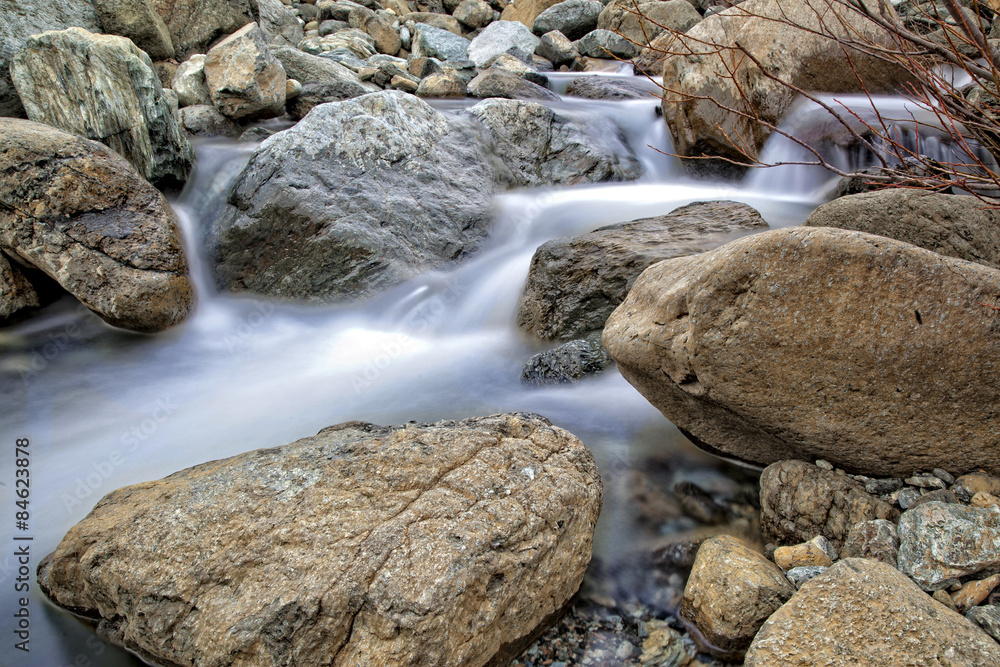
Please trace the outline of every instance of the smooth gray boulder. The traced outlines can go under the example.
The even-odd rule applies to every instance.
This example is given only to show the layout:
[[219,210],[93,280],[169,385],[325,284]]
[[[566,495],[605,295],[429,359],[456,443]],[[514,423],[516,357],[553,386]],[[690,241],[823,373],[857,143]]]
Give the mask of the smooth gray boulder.
[[493,168],[472,123],[450,120],[413,95],[388,91],[319,106],[295,126],[273,137],[253,155],[228,196],[233,207],[216,222],[216,271],[226,289],[315,301],[361,299],[431,269],[442,267],[465,256],[484,239],[492,218],[491,196],[497,191]]
[[568,185],[606,181],[631,181],[641,175],[641,166],[622,139],[618,127],[604,116],[585,112],[572,113],[558,113],[537,102],[492,98],[477,104],[467,111],[484,126],[492,140],[495,153],[509,170],[513,186]]
[[604,4],[595,0],[565,0],[549,7],[536,17],[531,30],[539,36],[551,31],[559,31],[571,40],[579,39],[597,27],[598,19],[604,9]]
[[461,36],[453,33],[427,24],[420,23],[416,25],[413,40],[413,55],[417,57],[437,58],[444,61],[458,61],[467,59],[470,41]]
[[597,29],[588,33],[573,44],[582,55],[602,59],[629,59],[638,53],[638,47],[623,36],[609,30]]
[[123,156],[148,180],[155,184],[175,185],[185,182],[192,167],[193,150],[176,119],[149,57],[126,38],[108,35],[95,35],[81,28],[71,28],[63,31],[49,32],[30,37],[11,65],[13,80],[30,119],[57,127],[73,134],[103,142]]
[[766,229],[767,225],[756,210],[744,204],[724,201],[692,203],[665,215],[606,226],[580,236],[554,239],[541,245],[533,256],[525,286],[518,305],[517,323],[520,328],[543,340],[569,340],[603,328],[606,320],[625,297],[643,270],[655,263],[666,259],[703,252],[719,246],[740,235]]
[[541,36],[539,45],[536,47],[535,54],[547,59],[557,67],[561,65],[571,63],[580,55],[573,43],[564,35],[560,32],[556,31],[550,31]]
[[477,36],[472,41],[468,48],[468,58],[474,62],[477,67],[484,67],[488,61],[505,53],[513,55],[524,61],[530,61],[532,56],[540,41],[525,25],[516,21],[499,20],[490,24]]
[[237,123],[225,116],[212,105],[191,105],[178,110],[178,117],[184,129],[192,135],[205,137],[226,136],[233,138],[239,138],[243,130]]
[[516,74],[497,68],[492,67],[482,71],[468,83],[469,94],[478,98],[536,99],[552,102],[558,102],[560,98],[553,92]]
[[0,252],[45,273],[95,313],[114,326],[142,332],[159,332],[185,319],[193,304],[193,294],[175,217],[165,198],[136,172],[121,156],[99,143],[68,134],[50,126],[19,119],[4,118],[0,120],[0,172],[18,176],[0,180]]
[[0,0],[0,68],[0,116],[18,117],[25,118],[26,114],[11,78],[10,63],[13,57],[23,46],[29,36],[52,30],[63,30],[70,27],[80,27],[97,34],[104,31],[92,0],[34,0],[27,2],[20,0]]

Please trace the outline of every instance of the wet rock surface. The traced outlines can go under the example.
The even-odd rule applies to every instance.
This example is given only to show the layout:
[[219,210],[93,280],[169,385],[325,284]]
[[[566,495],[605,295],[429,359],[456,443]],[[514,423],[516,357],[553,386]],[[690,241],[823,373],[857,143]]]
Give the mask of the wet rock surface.
[[[456,422],[388,427],[349,421],[294,443],[195,466],[160,480],[119,489],[102,499],[88,517],[72,529],[39,569],[39,583],[54,602],[99,619],[101,633],[152,661],[176,664],[270,663],[276,654],[298,664],[353,664],[370,661],[406,665],[446,662],[455,665],[501,664],[515,656],[526,640],[548,627],[579,586],[591,554],[591,539],[601,502],[601,482],[590,452],[572,435],[533,415],[499,415]],[[145,540],[127,539],[138,530]]]

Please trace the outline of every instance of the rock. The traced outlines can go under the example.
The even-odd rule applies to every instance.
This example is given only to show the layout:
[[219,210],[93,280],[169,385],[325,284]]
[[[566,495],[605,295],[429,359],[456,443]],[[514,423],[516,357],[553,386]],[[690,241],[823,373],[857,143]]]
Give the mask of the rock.
[[959,474],[976,469],[1000,471],[1000,435],[992,408],[1000,402],[1000,385],[981,380],[1000,370],[1000,338],[992,334],[998,314],[989,307],[1000,293],[1000,271],[943,256],[894,240],[841,229],[792,227],[743,238],[705,254],[663,262],[648,269],[609,320],[603,340],[623,375],[674,423],[707,449],[760,465],[787,458],[826,459],[842,469],[873,475],[902,475],[936,466],[957,466]]
[[571,41],[564,35],[557,31],[550,31],[541,36],[539,44],[535,50],[536,54],[550,61],[556,66],[572,63],[575,59],[579,57],[579,53]]
[[447,31],[425,24],[417,24],[413,41],[413,54],[418,57],[431,57],[446,61],[457,61],[466,59],[470,42],[465,38]]
[[873,667],[894,667],[902,664],[925,667],[947,664],[986,667],[1000,662],[1000,648],[968,620],[932,600],[902,574],[888,565],[869,559],[846,559],[808,582],[764,623],[747,652],[745,666],[750,667],[789,667],[793,665],[869,665]]
[[681,667],[690,663],[692,659],[683,642],[681,634],[672,628],[664,621],[654,620],[645,624],[649,629],[649,634],[643,642],[642,649],[638,664],[644,667]]
[[544,340],[567,340],[602,329],[608,317],[624,299],[643,270],[664,259],[698,253],[720,246],[737,235],[766,227],[766,223],[753,208],[734,202],[701,202],[678,208],[668,215],[611,225],[577,237],[557,239],[542,244],[534,254],[525,286],[518,305],[517,322],[519,327]]
[[794,594],[795,590],[778,567],[736,538],[729,536],[721,536],[707,540],[699,550],[685,588],[682,602],[678,613],[682,619],[696,628],[700,634],[694,636],[703,649],[715,656],[727,660],[738,660],[766,619]]
[[972,494],[982,492],[1000,496],[1000,478],[982,471],[976,471],[961,476],[955,480],[955,484],[966,489]]
[[[933,591],[931,595],[932,599],[936,600],[950,609],[957,612],[958,610],[951,596],[944,590]],[[889,565],[893,565],[890,562]]]
[[[685,32],[702,20],[701,16],[688,0],[651,0],[641,1],[636,4],[631,0],[614,0],[602,8],[596,27],[600,29],[612,31],[641,46],[650,45],[652,41],[666,30]],[[636,14],[637,9],[642,17]]]
[[935,502],[956,503],[960,502],[956,495],[951,491],[946,489],[937,489],[939,490],[924,493],[914,502],[910,504],[910,508],[914,507],[927,502]]
[[[670,52],[689,55],[673,55],[665,59],[662,72],[666,88],[662,108],[678,154],[722,156],[743,162],[748,159],[741,149],[749,150],[754,158],[771,131],[764,125],[739,114],[725,112],[722,108],[742,108],[744,95],[753,106],[752,114],[775,126],[798,95],[784,83],[819,92],[841,93],[866,91],[872,94],[897,91],[910,77],[906,71],[879,58],[851,50],[849,66],[841,43],[822,34],[879,42],[888,38],[874,23],[842,5],[821,0],[807,0],[790,5],[780,0],[750,0],[703,19],[670,47]],[[733,53],[734,44],[739,44],[778,79],[763,75],[752,60]],[[735,59],[741,61],[733,78],[727,70]],[[878,15],[878,3],[870,2],[871,10]]]
[[903,479],[905,483],[911,486],[918,487],[924,489],[945,489],[946,487],[945,483],[940,479],[932,475],[916,475]]
[[820,535],[811,540],[797,545],[778,547],[774,552],[774,560],[776,565],[784,571],[794,568],[807,566],[828,567],[832,564],[833,560],[818,542],[819,540],[826,541],[824,537]]
[[320,104],[351,99],[365,93],[356,82],[342,82],[328,83],[311,83],[304,85],[300,94],[286,104],[286,109],[289,115],[295,120],[299,120],[305,117],[312,109]]
[[489,62],[489,68],[498,70],[513,74],[532,83],[547,89],[549,85],[549,81],[548,77],[541,73],[533,66],[527,64],[523,61],[508,54],[503,54]]
[[869,479],[864,482],[866,491],[873,495],[880,495],[889,494],[895,491],[900,490],[903,486],[903,480],[899,478],[885,478],[881,479]]
[[842,197],[821,206],[811,214],[804,225],[816,227],[834,227],[859,231],[897,239],[944,255],[978,263],[1000,269],[1000,212],[984,207],[980,200],[972,196],[951,195],[908,189],[890,189]]
[[196,136],[210,137],[215,136],[228,136],[235,139],[241,135],[242,129],[239,125],[223,115],[212,105],[193,105],[185,107],[179,111],[179,117],[181,124],[186,131]]
[[568,342],[554,349],[539,353],[531,357],[522,370],[521,381],[524,384],[540,386],[554,384],[568,384],[579,380],[586,376],[600,373],[611,364],[610,358],[601,346],[599,340],[593,343],[582,339]]
[[959,613],[964,613],[983,602],[989,595],[1000,583],[1000,574],[995,574],[984,579],[967,582],[953,597],[953,601]]
[[243,663],[443,665],[506,664],[554,621],[579,586],[591,557],[592,536],[601,504],[601,480],[592,455],[577,438],[537,416],[512,414],[425,425],[383,427],[354,421],[327,428],[314,437],[188,468],[163,479],[119,489],[105,496],[84,520],[72,528],[39,569],[38,583],[53,601],[98,620],[101,633],[153,663],[217,666]]
[[151,0],[94,0],[94,5],[105,33],[129,38],[140,49],[144,51],[154,60],[163,60],[175,57],[175,52],[167,26],[153,6]]
[[590,99],[615,100],[651,99],[654,94],[629,81],[614,79],[594,77],[580,77],[573,80],[567,88],[566,95]]
[[885,520],[877,519],[858,522],[851,527],[843,544],[842,553],[842,558],[868,558],[877,560],[896,567],[899,543],[897,530],[895,524]]
[[440,98],[464,98],[467,94],[467,86],[465,81],[453,71],[446,71],[432,74],[422,79],[415,94],[421,97]]
[[393,89],[400,90],[408,93],[415,94],[419,88],[419,84],[411,79],[397,75],[391,78],[390,84]]
[[11,65],[12,78],[30,119],[56,127],[76,135],[101,141],[123,156],[148,180],[155,184],[176,185],[186,180],[192,166],[193,151],[166,100],[163,89],[148,56],[126,38],[92,34],[81,28],[71,28],[63,31],[49,32],[30,37]]
[[400,50],[401,42],[399,35],[388,21],[377,14],[372,13],[370,16],[365,17],[362,22],[361,27],[372,39],[376,51],[383,54],[394,55]]
[[356,29],[346,29],[321,38],[315,37],[306,38],[300,43],[299,48],[309,54],[318,55],[328,52],[344,50],[363,60],[376,54],[374,41],[366,32]]
[[635,74],[656,79],[662,77],[665,62],[674,46],[674,34],[670,32],[662,32],[656,37],[652,39],[649,46],[641,49],[638,55],[633,58],[633,69]]
[[494,152],[509,170],[512,186],[568,185],[613,180],[633,180],[641,174],[641,167],[620,137],[618,127],[606,117],[586,112],[558,113],[538,103],[518,100],[487,99],[467,111],[484,126],[492,140]]
[[558,102],[560,98],[556,94],[537,84],[506,71],[492,67],[481,72],[467,84],[469,92],[472,96],[480,98],[536,99],[554,102]]
[[533,25],[536,18],[546,9],[556,4],[560,0],[520,0],[509,4],[502,10],[500,20],[507,22],[518,22],[530,29]]
[[318,29],[319,35],[322,37],[330,35],[343,29],[347,29],[350,27],[347,23],[342,21],[326,20],[319,24]]
[[977,624],[987,633],[1000,643],[1000,607],[990,605],[975,607],[966,613],[966,618]]
[[135,331],[154,332],[163,330],[185,319],[192,306],[193,295],[174,215],[164,197],[138,174],[122,157],[100,144],[30,121],[0,117],[0,174],[7,176],[0,180],[0,251],[47,274],[109,324]]
[[239,141],[257,143],[264,141],[275,133],[272,129],[261,126],[252,126],[243,132],[239,137]]
[[8,256],[0,251],[0,325],[5,325],[11,323],[36,310],[43,305],[43,298],[33,284],[27,270],[19,264],[12,262]]
[[298,81],[305,86],[311,83],[340,84],[341,93],[353,98],[370,92],[374,92],[361,83],[356,73],[344,66],[327,58],[311,55],[290,47],[271,47],[271,52],[281,63],[287,77]]
[[958,579],[1000,566],[1000,508],[984,509],[936,502],[920,505],[902,514],[897,527],[900,541],[897,567],[925,590],[931,591],[946,588],[956,583]]
[[432,27],[451,32],[459,36],[463,35],[462,27],[457,18],[437,13],[412,12],[405,15],[405,21],[409,22],[412,21],[417,24],[424,24]]
[[981,508],[1000,506],[1000,498],[984,492],[977,492],[972,498],[970,502],[971,506]]
[[828,570],[828,566],[798,566],[792,568],[785,572],[786,577],[793,586],[797,589],[801,588],[804,583]]
[[285,90],[286,104],[291,100],[302,94],[303,87],[301,83],[294,79],[286,78],[286,86]]
[[256,23],[251,23],[221,41],[208,52],[204,65],[204,75],[213,103],[225,115],[233,119],[255,120],[276,117],[284,113],[285,103],[286,73],[280,61],[270,53],[263,33]]
[[171,83],[171,87],[177,96],[181,108],[194,105],[212,105],[211,96],[205,81],[204,71],[205,55],[201,54],[196,54],[183,63],[179,65]]
[[950,473],[945,470],[938,468],[932,469],[932,474],[936,477],[944,482],[948,485],[951,485],[955,483],[955,478]]
[[627,60],[637,54],[636,46],[620,35],[608,30],[597,29],[590,32],[582,38],[574,43],[581,55],[604,59],[618,58]]
[[891,505],[866,493],[862,485],[845,475],[826,471],[802,461],[787,460],[770,465],[761,475],[761,529],[765,540],[778,545],[797,544],[822,534],[839,552],[843,547],[844,541],[855,524],[876,519],[895,521],[900,514]]
[[165,21],[178,59],[183,60],[196,53],[206,53],[209,48],[222,37],[233,33],[246,25],[259,19],[258,0],[152,0],[155,10]]
[[535,20],[532,26],[532,31],[539,36],[551,31],[559,31],[571,40],[579,39],[597,27],[598,18],[605,6],[596,0],[564,0],[542,11]]
[[486,62],[502,54],[507,53],[525,61],[529,61],[540,41],[525,25],[512,21],[502,20],[491,23],[468,45],[468,58],[474,62],[477,67],[484,67]]
[[294,12],[289,9],[279,0],[256,0],[259,12],[259,26],[267,37],[268,44],[296,47],[304,37],[303,30]]
[[900,507],[905,510],[915,506],[921,497],[920,493],[917,489],[906,487],[908,488],[901,489],[898,495],[897,501]]
[[454,18],[462,24],[472,30],[484,27],[493,21],[494,11],[490,5],[482,0],[462,0],[457,7],[453,14]]
[[228,201],[234,205],[217,223],[217,271],[223,285],[231,290],[318,301],[359,299],[431,269],[442,267],[467,255],[485,238],[492,216],[492,196],[496,191],[494,174],[480,138],[470,123],[448,119],[414,96],[388,91],[316,107],[305,119],[259,148],[235,182]]
[[0,116],[19,117],[24,118],[26,114],[11,78],[10,61],[23,46],[29,36],[52,30],[61,30],[71,27],[80,27],[96,34],[103,31],[93,0],[34,0],[27,2],[16,0],[0,0],[0,73]]
[[703,524],[720,524],[725,522],[726,518],[725,508],[716,503],[712,496],[698,485],[688,481],[682,481],[674,484],[672,491],[675,499],[685,514]]

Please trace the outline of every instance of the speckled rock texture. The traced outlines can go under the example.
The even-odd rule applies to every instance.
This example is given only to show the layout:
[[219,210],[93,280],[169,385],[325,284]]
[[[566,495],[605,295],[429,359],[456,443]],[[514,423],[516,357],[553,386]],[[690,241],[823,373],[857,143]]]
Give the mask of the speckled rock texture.
[[844,542],[841,556],[845,558],[852,557],[875,559],[895,567],[897,563],[899,542],[897,529],[895,524],[885,520],[877,519],[857,523],[851,528]]
[[726,535],[712,538],[704,542],[699,549],[689,578],[685,587],[683,599],[678,613],[684,621],[694,626],[701,635],[698,639],[705,649],[718,657],[728,660],[738,660],[766,619],[795,593],[795,589],[776,565],[735,537]]
[[746,655],[746,667],[803,667],[815,665],[864,665],[872,667],[940,667],[947,665],[970,667],[989,667],[1000,663],[1000,646],[970,621],[931,598],[898,570],[875,560],[851,558],[841,561],[804,584],[798,592],[769,618],[755,638]]
[[37,309],[42,305],[42,298],[25,272],[22,266],[14,262],[4,253],[0,251],[0,324],[5,324],[22,315]]
[[111,325],[146,333],[163,330],[185,319],[192,307],[193,295],[175,217],[165,198],[135,172],[123,158],[100,144],[30,121],[0,118],[0,251],[44,272]]
[[185,182],[192,166],[193,151],[171,108],[149,56],[124,37],[93,34],[81,28],[45,33],[28,38],[24,47],[11,62],[11,74],[29,119],[56,127],[68,132],[104,143],[127,159],[141,175],[154,184],[176,185]]
[[963,577],[983,571],[994,572],[1000,567],[1000,507],[978,508],[939,502],[929,502],[902,513],[898,526],[899,542],[898,567],[924,589],[930,591],[949,587]]
[[903,188],[890,188],[877,191],[840,197],[817,208],[805,222],[805,226],[822,227],[833,227],[870,233],[907,242],[940,254],[982,264],[1000,270],[1000,211],[987,208],[984,202],[972,196],[951,195]]
[[601,479],[591,454],[577,438],[537,416],[512,414],[433,424],[386,427],[350,421],[286,446],[256,451],[186,469],[160,480],[123,488],[106,495],[39,566],[39,583],[56,603],[99,620],[99,632],[155,664],[216,666],[236,665],[504,665],[553,620],[579,587],[591,556],[592,535],[601,505]]
[[105,33],[127,37],[154,60],[163,60],[174,57],[175,52],[168,29],[162,18],[156,13],[151,0],[95,0],[94,4]]
[[879,519],[896,521],[900,514],[892,505],[867,493],[863,485],[845,475],[822,469],[814,465],[799,461],[789,460],[773,464],[763,471],[760,482],[761,528],[765,541],[777,545],[794,545],[823,535],[839,553],[853,526],[861,522]]
[[[905,71],[878,58],[852,51],[850,66],[839,42],[824,35],[857,37],[878,40],[884,35],[876,25],[856,12],[843,9],[843,4],[814,0],[790,3],[779,0],[749,0],[706,18],[668,47],[672,53],[684,54],[667,57],[661,70],[666,91],[663,104],[664,116],[673,137],[675,150],[682,155],[718,155],[745,162],[744,149],[753,154],[762,147],[771,130],[742,114],[725,111],[722,106],[745,111],[775,125],[798,95],[786,83],[808,90],[836,93],[867,91],[871,93],[895,91],[908,79]],[[775,79],[764,75],[753,61],[731,50],[735,44],[743,46]],[[867,0],[872,12],[878,14],[878,2]],[[731,67],[738,61],[735,76],[730,76],[727,67]]]
[[178,60],[182,60],[196,53],[205,53],[216,41],[261,18],[257,0],[152,0],[154,8],[166,23]]
[[762,466],[782,459],[825,460],[848,471],[877,476],[908,476],[915,470],[951,468],[957,475],[977,469],[1000,472],[1000,383],[991,380],[1000,374],[1000,313],[991,306],[1000,306],[1000,270],[947,257],[898,241],[858,232],[827,228],[792,227],[749,236],[707,253],[662,262],[647,269],[606,324],[604,342],[623,375],[672,422],[708,450]]
[[204,77],[212,102],[224,115],[235,120],[251,120],[271,118],[282,115],[285,109],[286,83],[286,73],[281,63],[268,49],[265,36],[256,23],[251,23],[224,39],[208,51],[204,64]]
[[568,340],[603,328],[608,317],[624,299],[643,270],[662,260],[704,252],[717,247],[741,235],[766,228],[767,224],[754,208],[735,202],[698,202],[680,207],[665,215],[606,226],[579,236],[553,239],[541,245],[533,256],[525,286],[518,304],[517,323],[520,328],[544,340]]

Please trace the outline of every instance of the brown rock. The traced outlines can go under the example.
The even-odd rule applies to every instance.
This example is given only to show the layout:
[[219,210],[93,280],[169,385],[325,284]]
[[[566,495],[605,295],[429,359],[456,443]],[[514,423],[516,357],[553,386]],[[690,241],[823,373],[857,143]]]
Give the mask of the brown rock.
[[39,568],[39,583],[55,602],[99,620],[100,632],[152,662],[217,667],[232,665],[436,665],[473,666],[505,664],[553,619],[579,587],[591,556],[592,535],[601,504],[601,480],[591,454],[577,438],[534,415],[497,415],[458,422],[382,427],[355,421],[328,428],[314,437],[189,468],[161,480],[119,489],[104,497],[87,518],[73,528]]
[[795,545],[780,547],[774,550],[774,561],[778,567],[785,571],[795,567],[815,566],[822,567],[829,567],[833,562],[831,558],[816,541],[825,538],[818,536],[812,540]]
[[955,607],[960,613],[964,613],[970,609],[982,603],[1000,583],[1000,574],[995,574],[984,579],[972,581],[965,583],[959,591],[955,593],[952,597]]
[[421,80],[416,92],[417,96],[432,98],[464,98],[467,94],[467,84],[463,79],[452,71],[447,71],[432,74]]
[[696,637],[706,650],[723,659],[737,659],[748,646],[760,627],[768,617],[796,592],[779,568],[761,554],[752,550],[735,537],[721,536],[706,541],[699,550],[684,592],[679,614],[686,622],[692,624],[702,636]]
[[259,12],[256,0],[152,0],[154,8],[165,21],[179,60],[183,60],[195,53],[204,53],[219,39],[236,31],[259,17]]
[[762,466],[782,459],[825,460],[848,471],[880,476],[909,476],[913,470],[956,467],[959,474],[976,468],[1000,472],[1000,433],[995,406],[1000,405],[1000,383],[985,381],[1000,374],[1000,314],[989,306],[1000,301],[1000,271],[947,257],[892,239],[838,229],[793,227],[745,237],[708,253],[661,262],[646,270],[607,323],[603,342],[625,377],[670,420],[708,450]]
[[0,324],[4,324],[10,321],[38,308],[42,305],[42,299],[28,277],[19,265],[13,264],[7,256],[0,252]]
[[842,549],[842,557],[872,558],[896,567],[899,542],[896,526],[891,521],[879,520],[863,521],[855,524],[850,529]]
[[204,76],[213,103],[225,115],[233,119],[264,119],[282,115],[285,110],[286,73],[280,61],[271,54],[266,44],[265,36],[256,23],[250,23],[220,42],[208,52],[204,65]]
[[810,665],[864,665],[876,667],[961,665],[971,667],[986,667],[1000,663],[1000,646],[967,619],[933,600],[898,570],[874,560],[853,558],[841,561],[809,581],[784,605],[769,618],[755,638],[746,655],[745,667],[786,667]]
[[142,332],[160,331],[184,320],[192,306],[193,295],[174,215],[164,197],[144,180],[122,157],[102,144],[68,134],[48,126],[23,120],[0,118],[0,199],[0,250],[49,276],[106,321],[115,326]]
[[139,48],[146,52],[153,60],[162,60],[174,57],[175,52],[168,29],[162,18],[156,13],[151,0],[95,0],[94,4],[105,33],[127,37]]
[[983,492],[977,492],[972,498],[970,503],[972,507],[983,508],[1000,505],[1000,498],[991,494]]
[[[750,112],[775,125],[798,95],[783,83],[814,91],[837,93],[867,91],[872,93],[895,91],[908,79],[908,72],[876,57],[852,51],[850,66],[841,43],[827,36],[880,40],[885,35],[875,24],[841,3],[813,0],[790,3],[779,0],[748,0],[702,20],[670,47],[673,53],[690,54],[667,57],[663,65],[664,96],[663,113],[674,139],[675,150],[682,155],[718,155],[745,162],[744,148],[753,154],[760,150],[770,131],[765,125],[723,108],[742,109],[750,105]],[[775,78],[763,74],[754,61],[732,50],[738,43]],[[871,11],[878,14],[878,3],[870,0]],[[739,62],[733,77],[726,69]]]
[[994,268],[1000,268],[1000,212],[986,208],[983,202],[972,196],[950,195],[910,189],[889,189],[841,197],[821,206],[812,213],[804,224],[813,227],[833,227],[876,234],[913,244],[940,254],[982,264]]
[[542,12],[561,1],[562,0],[520,0],[519,2],[508,4],[501,13],[500,21],[517,21],[523,24],[530,29],[532,28],[535,20]]
[[776,463],[765,469],[761,476],[761,524],[765,541],[780,545],[796,544],[820,535],[826,537],[839,552],[851,528],[857,523],[876,519],[897,520],[900,513],[889,504],[867,493],[861,484],[845,475],[825,470],[804,462],[791,460]]
[[1000,496],[1000,477],[995,476],[982,471],[976,471],[960,476],[955,480],[955,484],[963,487],[969,491],[973,495],[980,492],[987,493],[996,496]]
[[700,253],[719,246],[741,235],[765,228],[767,224],[754,209],[744,204],[724,201],[720,202],[698,202],[678,208],[666,215],[607,226],[577,237],[553,239],[540,246],[533,256],[527,280],[518,305],[517,322],[519,327],[544,340],[568,340],[602,329],[608,317],[624,299],[643,270],[655,263],[666,259]]
[[688,0],[642,0],[637,4],[630,0],[615,0],[609,2],[599,16],[597,28],[609,30],[621,35],[641,46],[647,46],[664,31],[671,30],[684,32],[703,20],[701,16]]

